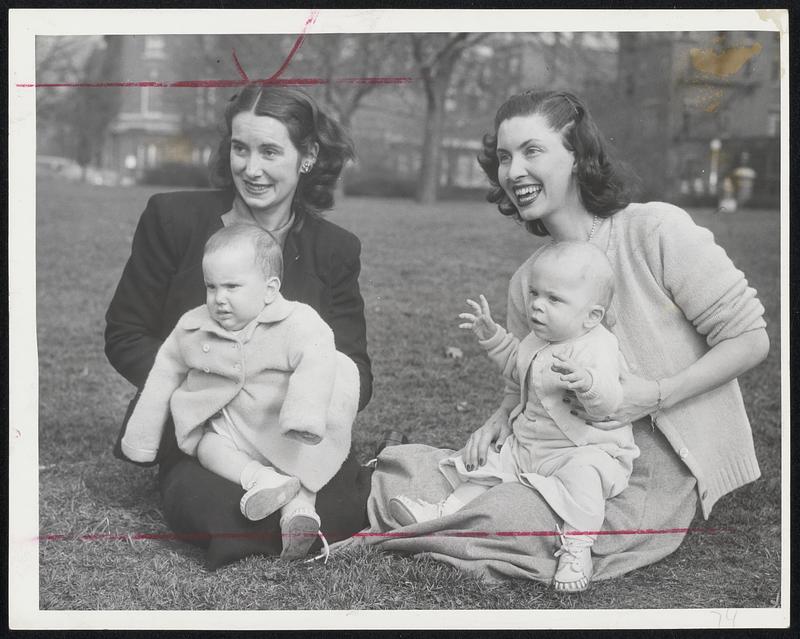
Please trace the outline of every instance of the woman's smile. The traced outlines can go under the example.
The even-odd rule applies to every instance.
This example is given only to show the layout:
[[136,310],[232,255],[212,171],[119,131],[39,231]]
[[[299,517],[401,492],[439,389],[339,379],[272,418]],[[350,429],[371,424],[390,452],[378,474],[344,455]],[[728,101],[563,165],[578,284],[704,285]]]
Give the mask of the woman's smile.
[[271,185],[267,184],[259,183],[255,182],[245,179],[243,179],[242,183],[245,189],[246,190],[253,195],[257,196],[265,194]]
[[280,121],[268,116],[257,115],[252,112],[243,112],[236,115],[232,121],[230,164],[234,184],[241,198],[253,214],[261,218],[259,223],[266,224],[268,228],[280,225],[291,214],[291,205],[299,180],[301,163],[305,156],[296,148],[285,125]]
[[524,220],[543,220],[558,212],[580,206],[579,198],[573,173],[575,159],[573,153],[565,147],[561,131],[554,130],[541,114],[514,116],[502,122],[498,128],[497,139],[498,181]]
[[523,207],[528,206],[535,201],[542,190],[542,185],[539,184],[535,185],[527,184],[529,185],[521,185],[512,187],[512,188],[518,207]]

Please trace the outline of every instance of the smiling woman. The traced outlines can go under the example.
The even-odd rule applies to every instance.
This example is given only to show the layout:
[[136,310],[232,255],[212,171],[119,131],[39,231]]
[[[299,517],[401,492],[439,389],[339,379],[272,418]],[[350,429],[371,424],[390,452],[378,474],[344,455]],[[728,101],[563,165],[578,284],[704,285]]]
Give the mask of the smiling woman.
[[[545,411],[536,412],[536,400],[550,386],[573,379],[567,360],[545,350],[564,336],[544,333],[534,321],[532,310],[546,286],[529,275],[549,248],[540,248],[513,274],[508,291],[507,331],[497,331],[519,347],[508,368],[517,371],[516,379],[507,377],[504,398],[495,413],[471,435],[458,455],[465,467],[479,470],[489,465],[489,448],[502,451],[517,438],[528,437],[540,451],[560,439],[578,455],[585,454],[591,438],[631,423],[639,452],[625,490],[605,502],[602,529],[567,530],[568,519],[542,490],[522,486],[517,477],[491,483],[491,488],[442,518],[418,523],[393,539],[374,542],[406,552],[425,552],[486,577],[521,576],[554,583],[557,589],[577,591],[588,587],[589,579],[608,579],[661,559],[678,548],[698,508],[706,519],[719,498],[760,477],[752,433],[736,378],[765,359],[769,346],[762,306],[751,287],[707,229],[698,226],[684,210],[661,202],[631,203],[625,182],[589,112],[577,97],[568,92],[532,90],[510,97],[497,112],[494,132],[486,135],[479,161],[492,186],[486,199],[497,204],[501,214],[519,219],[530,232],[561,242],[589,243],[606,255],[615,281],[615,293],[605,313],[605,324],[617,340],[626,365],[617,376],[623,398],[601,418],[580,418],[590,409],[580,396],[546,397]],[[453,452],[397,446],[380,456],[369,508],[373,529],[393,528],[412,521],[398,505],[402,496],[434,503],[433,513],[442,514],[447,495],[461,486],[438,467]],[[581,494],[592,484],[574,468],[543,467],[535,472],[563,487],[571,482]],[[502,537],[502,541],[473,534],[488,530],[536,532]],[[600,532],[592,548],[593,564],[586,560],[586,539]],[[565,411],[580,421],[573,430],[557,416]],[[558,550],[546,533],[560,528],[564,521]],[[529,349],[528,334],[542,332],[544,341]],[[619,456],[612,450],[606,462]],[[551,276],[567,269],[561,265]]]
[[[255,224],[269,231],[281,245],[284,266],[280,292],[289,300],[304,302],[316,310],[333,331],[336,349],[351,359],[358,369],[361,409],[369,402],[372,390],[371,366],[367,351],[364,305],[359,288],[360,242],[353,234],[323,219],[320,214],[333,206],[333,191],[345,162],[353,156],[352,142],[339,125],[322,112],[308,95],[293,88],[249,84],[230,100],[224,115],[224,135],[211,164],[212,180],[219,190],[162,194],[152,197],[140,219],[129,259],[107,313],[106,352],[110,363],[127,379],[141,390],[158,350],[184,313],[203,304],[207,296],[202,267],[204,243],[220,228],[236,224]],[[177,447],[173,423],[168,422],[159,449],[159,482],[166,520],[177,534],[208,548],[207,567],[214,568],[252,553],[281,554],[282,542],[278,513],[255,523],[247,520],[238,512],[244,488],[211,473]],[[323,531],[331,541],[363,528],[370,474],[350,455],[337,473],[318,493],[317,508]],[[114,453],[122,456],[119,440]]]

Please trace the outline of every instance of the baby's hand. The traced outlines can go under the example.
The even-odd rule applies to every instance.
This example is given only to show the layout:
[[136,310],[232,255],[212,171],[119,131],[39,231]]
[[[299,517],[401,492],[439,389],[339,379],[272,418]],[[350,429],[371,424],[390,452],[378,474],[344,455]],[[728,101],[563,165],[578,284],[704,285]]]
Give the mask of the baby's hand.
[[472,300],[468,299],[466,303],[472,307],[474,313],[462,313],[457,316],[466,322],[459,324],[459,328],[472,330],[479,340],[485,340],[491,338],[497,330],[497,325],[492,319],[487,301],[484,295],[480,295],[480,304]]
[[559,387],[574,391],[580,393],[585,393],[591,388],[593,381],[592,375],[587,369],[580,366],[573,360],[562,353],[554,352],[553,355],[554,362],[550,369],[559,374]]
[[322,441],[322,437],[313,433],[306,431],[290,430],[284,433],[284,436],[294,439],[308,445],[314,445],[318,444]]

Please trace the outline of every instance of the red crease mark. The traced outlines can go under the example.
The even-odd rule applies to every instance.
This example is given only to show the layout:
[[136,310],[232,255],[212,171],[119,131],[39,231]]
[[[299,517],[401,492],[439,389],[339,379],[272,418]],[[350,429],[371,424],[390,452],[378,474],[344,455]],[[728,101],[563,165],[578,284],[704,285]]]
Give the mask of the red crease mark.
[[288,66],[296,52],[299,50],[310,27],[316,20],[319,14],[319,10],[312,10],[309,16],[306,20],[303,29],[297,38],[291,50],[281,66],[269,79],[274,80],[281,76],[284,71]]
[[242,78],[244,82],[249,83],[249,79],[246,73],[242,67],[237,57],[235,49],[232,52],[233,59],[237,70]]

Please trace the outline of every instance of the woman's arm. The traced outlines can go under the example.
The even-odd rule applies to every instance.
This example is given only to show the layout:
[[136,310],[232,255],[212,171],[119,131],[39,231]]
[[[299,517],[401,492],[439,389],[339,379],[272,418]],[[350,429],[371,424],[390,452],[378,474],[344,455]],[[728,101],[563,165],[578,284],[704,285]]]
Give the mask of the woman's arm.
[[614,416],[617,421],[634,420],[653,413],[659,407],[659,390],[662,408],[667,408],[722,386],[764,360],[769,348],[769,339],[764,328],[763,307],[741,271],[737,269],[707,229],[697,226],[685,212],[675,209],[674,214],[664,217],[659,225],[642,240],[643,252],[654,275],[695,330],[705,337],[710,349],[694,362],[660,380],[646,379],[630,374],[622,376],[624,399],[620,409]]
[[370,359],[367,352],[366,322],[364,312],[364,302],[360,292],[358,280],[361,268],[360,259],[360,242],[352,235],[354,242],[346,252],[346,256],[335,263],[331,279],[332,297],[331,308],[327,314],[326,319],[334,334],[337,350],[351,358],[358,368],[360,389],[359,404],[359,411],[365,407],[371,398],[373,378]]
[[134,235],[131,253],[106,314],[105,349],[108,360],[116,370],[138,388],[142,387],[152,366],[161,343],[161,314],[171,275],[174,271],[173,252],[158,214],[155,196],[149,202],[141,217]]
[[668,408],[721,386],[755,366],[766,358],[769,347],[769,340],[765,329],[761,328],[752,330],[720,342],[695,362],[674,375],[658,380],[649,380],[630,374],[621,375],[624,398],[623,403],[615,415],[615,422],[601,422],[599,427],[610,427],[612,423],[622,423],[635,420],[654,413],[659,406],[659,384],[660,388],[661,408]]

